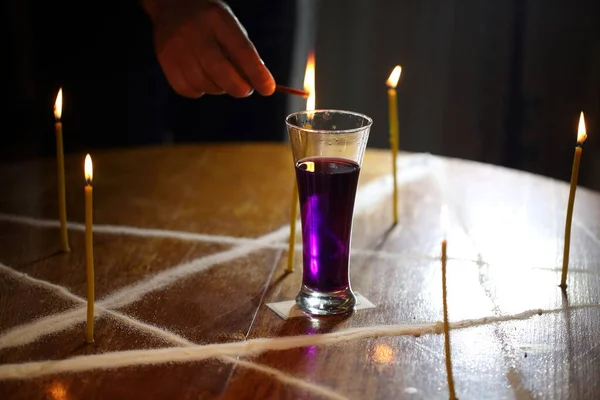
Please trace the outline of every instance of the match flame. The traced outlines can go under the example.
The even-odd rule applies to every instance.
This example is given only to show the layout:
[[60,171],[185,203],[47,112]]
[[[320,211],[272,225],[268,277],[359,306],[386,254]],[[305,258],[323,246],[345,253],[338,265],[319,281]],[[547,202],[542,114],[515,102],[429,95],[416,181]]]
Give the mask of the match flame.
[[93,179],[93,167],[92,160],[90,154],[87,154],[85,158],[84,165],[84,171],[85,179],[88,184],[91,184]]
[[580,115],[578,131],[577,142],[580,146],[585,141],[587,137],[584,115],[583,110]]
[[315,59],[314,52],[311,50],[309,53],[307,61],[304,82],[304,88],[309,94],[307,101],[306,110],[311,111],[315,110],[315,101],[316,97],[315,92]]
[[393,89],[396,88],[397,85],[402,71],[402,67],[398,64],[393,70],[390,75],[387,81],[386,82],[387,86]]
[[63,101],[62,88],[61,86],[60,88],[56,98],[54,108],[54,114],[56,121],[60,121],[62,114],[62,105]]
[[446,204],[445,204],[441,206],[440,217],[440,225],[444,235],[444,240],[446,237],[446,235],[449,228],[449,221],[448,208]]

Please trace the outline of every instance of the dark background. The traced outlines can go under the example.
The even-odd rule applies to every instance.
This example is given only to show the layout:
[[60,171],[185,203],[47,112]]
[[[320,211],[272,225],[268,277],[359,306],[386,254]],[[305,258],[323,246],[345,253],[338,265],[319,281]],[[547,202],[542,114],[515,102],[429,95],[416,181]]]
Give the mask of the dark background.
[[[593,0],[521,0],[487,1],[481,0],[383,1],[339,0],[253,1],[229,1],[278,83],[301,87],[307,52],[313,46],[316,51],[317,107],[348,109],[365,113],[375,120],[370,141],[372,147],[388,147],[386,79],[396,63],[404,67],[398,89],[401,150],[425,152],[492,163],[569,180],[579,112],[585,111],[589,137],[583,149],[580,184],[600,190],[600,140],[597,128],[600,105],[600,2]],[[256,94],[241,101],[224,96],[206,96],[197,100],[182,99],[169,89],[152,53],[151,25],[135,0],[86,3],[72,1],[6,0],[4,4],[7,24],[3,25],[4,51],[8,69],[3,82],[5,102],[1,157],[4,162],[25,157],[54,156],[53,106],[58,86],[63,85],[65,151],[82,153],[101,148],[208,141],[285,141],[284,118],[290,112],[303,109],[305,100],[277,93],[267,99]]]

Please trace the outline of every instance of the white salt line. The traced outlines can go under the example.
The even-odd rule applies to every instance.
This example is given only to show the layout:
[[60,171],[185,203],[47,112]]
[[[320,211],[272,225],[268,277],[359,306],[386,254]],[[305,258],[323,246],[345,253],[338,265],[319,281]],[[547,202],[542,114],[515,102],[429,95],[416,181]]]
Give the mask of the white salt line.
[[573,219],[574,224],[579,228],[585,232],[588,236],[591,239],[598,245],[600,246],[600,239],[585,225],[580,221],[577,219]]
[[[285,225],[277,230],[258,238],[247,244],[191,261],[156,274],[137,283],[120,289],[105,298],[97,304],[104,308],[117,308],[122,307],[138,300],[150,292],[168,287],[175,282],[192,274],[196,274],[212,267],[252,253],[261,249],[266,244],[286,238],[289,234],[289,225]],[[23,325],[14,328],[0,337],[0,349],[10,347],[18,346],[30,343],[45,335],[56,333],[77,324],[85,319],[85,312],[82,306],[81,308],[76,309],[57,314]],[[391,188],[381,186],[380,181],[389,180],[389,176],[374,180],[363,187],[358,191],[355,209],[356,214],[362,212],[375,204],[377,199],[381,202],[383,194],[391,193]],[[399,180],[404,183],[420,178],[430,172],[426,167],[431,156],[414,156],[420,163],[417,167],[417,172],[403,167],[397,175]]]
[[[288,375],[275,369],[248,361],[238,359],[226,356],[218,358],[224,362],[236,364],[246,368],[253,369],[273,377],[281,381],[311,392],[334,399],[345,399],[345,397],[339,395],[329,389],[302,380]],[[190,347],[196,344],[166,329],[149,324],[115,311],[103,309],[102,310],[114,318],[144,333],[149,333],[156,337],[173,344]],[[79,303],[86,303],[86,300],[73,294],[67,288],[42,280],[38,279],[17,271],[1,263],[0,264],[0,270],[6,274],[20,280],[36,286],[41,287],[61,296]]]
[[[30,323],[13,328],[4,333],[0,338],[0,350],[2,349],[24,345],[35,341],[41,337],[62,331],[85,320],[86,315],[85,307],[78,307],[50,316],[42,318]],[[101,314],[100,311],[97,315]]]
[[[96,308],[99,315],[108,309],[122,307],[140,299],[148,293],[155,290],[166,287],[179,279],[194,273],[198,273],[219,263],[223,263],[262,249],[259,245],[247,245],[204,257],[168,270],[114,292],[103,300],[96,303]],[[45,335],[57,333],[83,321],[86,317],[86,308],[81,306],[58,314],[48,316],[29,323],[15,327],[0,336],[0,349],[25,345],[34,341]],[[283,228],[270,234],[273,235],[280,233],[287,234],[287,229]],[[74,302],[78,300],[72,298]]]
[[[55,333],[63,330],[82,321],[86,315],[86,306],[77,306],[67,311],[42,318],[28,324],[15,327],[3,333],[0,339],[0,349],[19,346],[35,341],[41,336]],[[76,303],[81,304],[87,303],[86,301],[72,293],[64,287],[32,277],[26,274],[17,271],[0,263],[0,271],[15,278],[27,281],[38,286],[44,287],[55,293]],[[96,304],[95,311],[96,318],[105,312],[114,313]]]
[[[202,272],[218,264],[222,264],[253,253],[263,248],[259,243],[252,244],[235,247],[229,250],[203,257],[193,261],[179,265],[170,269],[160,272],[146,279],[140,281],[132,285],[117,290],[100,302],[104,306],[110,308],[119,308],[134,302],[142,298],[149,293],[168,287],[177,281],[191,275]],[[274,232],[283,238],[288,232],[286,229]],[[259,239],[257,242],[263,241],[263,239]]]
[[[256,238],[238,237],[166,230],[141,228],[124,226],[104,225],[94,225],[94,233],[119,234],[134,236],[177,239],[187,241],[197,241],[211,243],[230,245],[237,245],[258,244]],[[59,221],[55,220],[36,219],[29,217],[14,215],[0,213],[0,221],[39,227],[60,227]],[[360,256],[374,256],[382,258],[395,258],[401,256],[401,253],[390,252],[365,249],[352,249],[352,254]],[[260,242],[261,247],[278,250],[288,250],[288,244],[274,242],[280,240],[278,236],[270,242]],[[79,223],[67,223],[68,228],[72,230],[85,231],[84,225]],[[303,251],[301,247],[296,246],[295,251],[299,252]],[[373,189],[377,190],[381,189],[378,183]],[[296,221],[299,225],[300,220]],[[365,201],[363,205],[368,203]]]
[[[151,291],[166,287],[178,280],[191,274],[200,272],[218,263],[226,262],[251,253],[260,249],[260,245],[253,244],[238,247],[219,253],[200,258],[192,262],[183,264],[150,277],[137,283],[118,290],[103,300],[95,304],[100,315],[105,308],[118,308],[140,299]],[[0,336],[0,349],[19,346],[32,342],[45,335],[57,333],[83,321],[86,317],[85,307],[82,306],[71,310],[45,317],[25,325],[17,326]],[[262,237],[269,238],[277,234],[287,234],[284,228]]]
[[[163,289],[188,276],[202,272],[216,265],[225,263],[250,254],[263,249],[260,243],[263,239],[259,239],[257,242],[252,244],[233,248],[229,250],[203,257],[199,259],[186,263],[177,266],[154,275],[148,278],[113,292],[107,297],[99,302],[104,307],[113,309],[120,308],[139,300],[147,294],[157,290]],[[273,233],[289,234],[287,228]],[[373,253],[365,251],[361,253],[368,256]]]
[[[253,243],[256,239],[213,234],[209,234],[172,230],[113,225],[94,224],[94,233],[137,236],[142,237],[167,238],[188,241],[200,241],[204,242],[234,245],[241,245]],[[391,193],[393,180],[391,176],[384,176],[368,183],[358,191],[354,213],[359,214],[376,205],[382,200],[383,195]],[[401,169],[397,175],[399,185],[406,184],[421,178],[430,173],[433,158],[429,155],[411,155],[397,158],[404,168],[410,167],[410,169]],[[56,228],[61,225],[58,220],[39,219],[26,216],[0,213],[0,221],[43,228]],[[66,226],[73,231],[85,231],[84,224],[69,221]],[[287,245],[275,245],[276,248],[287,248]]]
[[[101,370],[134,366],[154,365],[168,363],[183,363],[227,356],[251,356],[270,351],[279,351],[302,347],[338,344],[361,339],[396,336],[416,336],[428,334],[439,334],[443,332],[443,323],[440,321],[432,323],[377,326],[354,328],[331,333],[271,338],[261,338],[238,342],[218,344],[198,345],[190,347],[124,351],[75,357],[63,360],[50,360],[4,365],[0,366],[0,380],[17,379],[26,379],[45,375],[93,370]],[[450,324],[451,329],[462,329],[496,323],[528,319],[536,315],[563,311],[563,309],[544,310],[534,309],[512,315],[488,317],[458,321]],[[598,304],[575,306],[570,308],[598,307]]]
[[[238,245],[259,244],[255,238],[237,237],[226,236],[164,230],[158,229],[149,229],[123,226],[103,225],[94,226],[94,233],[119,234],[144,237],[169,238],[190,241],[197,241],[211,243],[230,245]],[[59,227],[59,221],[53,220],[45,220],[0,213],[0,220],[7,222],[15,223],[40,227]],[[364,249],[352,249],[352,255],[361,256],[374,256],[380,258],[395,258],[400,257],[404,254],[399,253]],[[271,242],[260,242],[260,247],[265,248],[279,250],[288,250],[288,244],[274,242],[277,238]],[[73,230],[84,231],[84,225],[77,223],[67,223],[68,227]],[[301,242],[298,242],[299,246],[295,246],[295,252],[302,252]]]
[[330,389],[323,386],[317,385],[295,377],[291,375],[283,373],[277,369],[243,360],[237,360],[232,357],[227,356],[220,358],[229,362],[234,362],[241,366],[256,370],[263,373],[270,375],[282,382],[290,384],[310,392],[330,398],[338,400],[348,400],[348,398],[342,395],[337,393]]
[[71,292],[66,288],[62,286],[54,284],[50,282],[39,279],[18,271],[0,262],[0,270],[6,274],[15,278],[29,283],[39,287],[42,287],[64,298],[68,299],[77,303],[82,303],[86,301]]
[[[98,317],[105,313],[125,323],[154,334],[173,343],[185,345],[192,345],[195,344],[170,332],[159,328],[150,324],[143,323],[119,312],[113,311],[96,304],[95,307],[95,316]],[[0,264],[0,271],[4,272],[5,274],[39,287],[46,289],[55,294],[79,304],[87,304],[86,300],[72,293],[65,287],[48,282],[17,271],[1,263]],[[13,329],[4,334],[0,343],[0,349],[14,346],[5,346],[4,339],[8,342],[15,343],[22,337],[21,341],[29,339],[21,330]],[[85,313],[86,307],[78,307],[68,312],[67,320],[72,321],[71,315],[76,315]],[[41,319],[37,321],[42,321],[45,319]]]
[[[229,236],[197,233],[171,230],[133,227],[128,226],[106,225],[98,224],[94,226],[94,233],[98,233],[135,236],[142,237],[173,239],[188,241],[200,241],[209,243],[228,244],[246,244],[255,240],[248,238],[241,238]],[[0,213],[0,221],[26,225],[42,228],[56,228],[60,226],[59,221],[55,220],[40,219],[24,216]],[[85,231],[85,227],[82,223],[70,222],[67,225],[68,229],[76,231]]]
[[[289,226],[287,225],[271,233],[258,238],[254,242],[211,255],[171,268],[132,285],[118,290],[100,302],[106,308],[119,308],[138,300],[151,292],[168,287],[175,282],[190,275],[199,273],[215,265],[224,263],[240,257],[245,256],[262,249],[263,244],[283,239],[289,234]],[[373,203],[375,198],[382,200],[380,196],[383,192],[377,182],[388,178],[384,177],[362,188],[357,197],[368,199],[358,204],[357,212],[362,211]]]
[[[67,311],[41,318],[27,324],[17,326],[3,333],[0,337],[0,349],[21,346],[32,342],[46,335],[55,334],[83,321],[86,317],[86,306],[79,306]],[[148,284],[159,285],[167,285],[173,282],[177,277],[184,273],[192,273],[188,270],[194,270],[198,272],[211,266],[208,262],[215,262],[215,257],[207,261],[208,256],[180,266],[187,268],[183,271],[173,269],[168,271],[174,271],[174,275],[155,275],[147,281],[143,281],[115,292],[104,300],[96,303],[96,315],[99,316],[106,311],[115,316],[109,309],[122,307],[135,301],[145,295]],[[213,256],[220,256],[224,261],[235,259],[237,255],[243,248],[235,248],[226,253],[218,253]],[[52,286],[56,292],[70,294],[69,298],[75,302],[81,303],[85,301],[71,294],[63,287],[51,283],[47,283],[49,287]],[[2,270],[15,274],[21,274],[5,266]]]

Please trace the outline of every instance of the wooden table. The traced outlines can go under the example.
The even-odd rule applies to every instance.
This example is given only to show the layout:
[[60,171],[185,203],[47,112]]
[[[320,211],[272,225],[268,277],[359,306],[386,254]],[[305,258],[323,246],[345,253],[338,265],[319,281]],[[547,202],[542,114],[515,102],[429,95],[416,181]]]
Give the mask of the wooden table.
[[442,203],[449,206],[451,227],[448,236],[448,300],[453,369],[457,395],[461,399],[513,398],[600,399],[600,194],[579,188],[576,200],[567,296],[559,289],[567,184],[538,176],[487,165],[420,154],[402,154],[399,159],[400,224],[392,228],[390,158],[388,152],[369,150],[364,161],[355,215],[351,277],[354,288],[377,306],[342,317],[280,319],[266,304],[295,298],[302,273],[284,274],[293,173],[290,152],[286,146],[243,144],[154,148],[93,153],[94,169],[96,296],[97,300],[96,343],[85,345],[85,262],[83,234],[83,154],[66,158],[70,253],[60,255],[54,159],[8,165],[0,174],[0,399],[161,398],[279,399],[316,398],[383,399],[448,398],[443,336],[439,331],[442,312],[439,215]]

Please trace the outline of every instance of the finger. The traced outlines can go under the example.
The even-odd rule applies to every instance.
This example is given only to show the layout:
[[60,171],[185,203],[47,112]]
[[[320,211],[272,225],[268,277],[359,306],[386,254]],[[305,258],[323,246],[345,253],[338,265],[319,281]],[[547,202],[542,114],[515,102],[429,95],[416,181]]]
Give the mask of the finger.
[[226,91],[221,88],[209,78],[208,73],[205,72],[201,66],[201,70],[203,75],[203,81],[202,85],[204,89],[204,92],[211,95],[222,95],[226,93]]
[[176,93],[182,96],[190,98],[197,98],[203,95],[202,90],[193,86],[195,72],[192,72],[194,68],[199,68],[194,61],[190,63],[189,59],[183,58],[180,56],[186,53],[185,42],[176,37],[170,44],[159,53],[158,57],[162,68],[169,83]]
[[220,45],[250,83],[261,95],[269,95],[273,93],[275,89],[275,82],[273,77],[269,70],[267,69],[251,41],[249,39],[243,27],[229,9],[224,9],[224,12],[220,13],[220,18],[222,23],[215,24],[215,37]]
[[173,59],[169,57],[167,57],[161,60],[161,65],[167,79],[170,85],[176,93],[182,96],[190,98],[196,98],[200,97],[203,93],[197,91],[190,87],[181,69]]
[[199,60],[192,55],[188,65],[187,74],[183,73],[189,83],[196,91],[213,95],[220,95],[225,93],[225,91],[215,83],[212,80],[202,66]]
[[204,94],[204,90],[201,88],[200,77],[200,68],[197,64],[188,62],[186,65],[182,65],[181,70],[182,74],[185,79],[187,87],[186,91],[187,95],[184,96],[195,99],[200,97]]
[[197,86],[201,88],[203,92],[213,95],[221,95],[226,92],[220,87],[211,79],[209,75],[204,69],[201,61],[203,57],[198,50],[199,46],[196,46],[192,43],[190,47],[193,49],[193,56],[195,60],[198,67],[197,76],[198,82]]
[[206,73],[208,78],[212,80],[216,85],[233,97],[240,98],[248,96],[251,92],[252,88],[225,56],[219,46],[215,43],[208,43],[204,42],[203,47],[202,68]]
[[194,50],[194,44],[187,41],[181,45],[180,54],[188,53],[188,56],[183,57],[180,62],[183,75],[192,92],[195,93],[195,99],[206,93],[212,94],[213,93],[222,93],[223,91],[218,87],[212,83],[203,70],[198,58],[196,58]]

